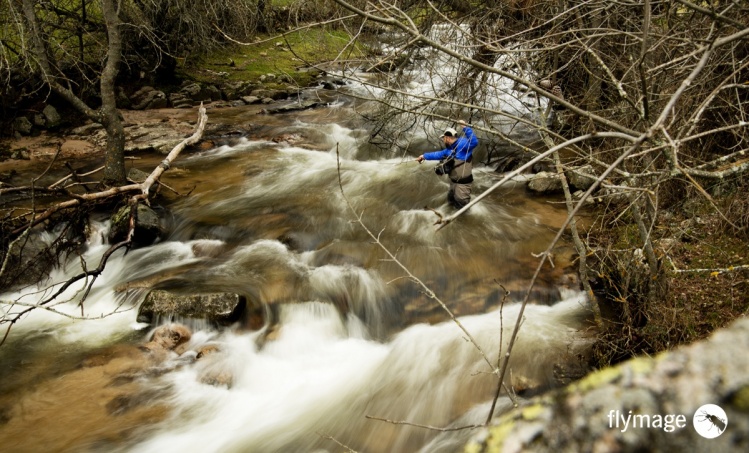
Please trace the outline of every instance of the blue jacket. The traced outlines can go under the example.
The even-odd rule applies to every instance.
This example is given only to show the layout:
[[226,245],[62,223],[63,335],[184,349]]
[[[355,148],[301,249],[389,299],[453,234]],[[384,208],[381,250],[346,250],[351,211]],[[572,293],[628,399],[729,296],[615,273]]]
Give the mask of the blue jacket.
[[450,155],[455,150],[457,159],[465,161],[469,160],[472,156],[472,153],[478,144],[478,140],[470,127],[466,126],[463,129],[464,135],[456,140],[453,144],[442,150],[422,154],[426,160],[439,160]]

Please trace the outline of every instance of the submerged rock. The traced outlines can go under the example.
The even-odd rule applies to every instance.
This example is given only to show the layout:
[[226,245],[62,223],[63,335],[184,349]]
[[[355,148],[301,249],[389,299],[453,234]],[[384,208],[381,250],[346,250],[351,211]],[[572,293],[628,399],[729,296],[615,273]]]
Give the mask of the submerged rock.
[[174,350],[180,346],[188,342],[192,336],[191,330],[187,327],[181,324],[168,324],[157,327],[154,331],[149,341],[142,346],[142,349],[152,352],[159,350]]

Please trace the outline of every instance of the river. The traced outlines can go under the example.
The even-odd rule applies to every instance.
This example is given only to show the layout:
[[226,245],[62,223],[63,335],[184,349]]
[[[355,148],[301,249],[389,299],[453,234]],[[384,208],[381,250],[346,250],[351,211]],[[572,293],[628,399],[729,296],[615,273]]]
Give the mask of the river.
[[[422,149],[399,155],[378,153],[365,143],[370,131],[357,114],[364,106],[349,99],[306,111],[264,116],[253,107],[209,110],[209,121],[252,123],[263,136],[230,137],[213,149],[184,153],[163,180],[189,196],[169,198],[169,237],[149,247],[115,253],[84,304],[86,315],[97,319],[82,321],[38,309],[15,326],[0,353],[0,448],[4,451],[264,452],[357,450],[371,452],[456,451],[476,430],[440,431],[391,421],[440,427],[480,424],[486,419],[497,382],[486,359],[496,364],[501,342],[504,349],[537,261],[566,215],[560,200],[528,195],[521,182],[506,185],[439,232],[434,225],[438,217],[452,212],[445,199],[448,181],[433,174],[433,163],[414,163],[417,153],[437,149],[436,137],[419,137]],[[588,310],[584,297],[568,279],[572,248],[561,243],[555,251],[555,267],[545,266],[532,292],[506,382],[521,392],[555,385],[554,366],[575,361],[586,349]],[[240,293],[276,323],[259,329],[244,321],[220,330],[198,320],[178,319],[194,331],[183,353],[146,354],[138,348],[156,327],[136,322],[137,308],[148,290],[127,284],[151,279],[195,292],[222,291]],[[108,220],[96,219],[82,258],[93,268],[107,248]],[[382,245],[443,301],[478,344],[473,344],[442,307],[383,250]],[[477,161],[473,191],[476,195],[496,182],[498,175]],[[51,290],[43,284],[1,296],[3,300],[37,301]],[[55,311],[77,315],[80,286],[69,289]],[[75,257],[50,275],[58,283],[81,271],[81,258]],[[208,345],[219,351],[196,361],[197,352]],[[135,162],[149,172],[158,161],[156,157]],[[498,410],[511,406],[509,398],[501,396]],[[380,239],[376,244],[357,219]]]

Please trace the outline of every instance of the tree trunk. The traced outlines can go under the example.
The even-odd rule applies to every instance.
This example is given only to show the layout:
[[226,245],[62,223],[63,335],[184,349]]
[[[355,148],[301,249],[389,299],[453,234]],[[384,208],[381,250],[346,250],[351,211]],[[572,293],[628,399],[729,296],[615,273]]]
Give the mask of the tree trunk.
[[55,74],[53,68],[58,67],[50,62],[50,57],[36,16],[34,0],[23,0],[22,5],[29,30],[34,55],[43,80],[58,94],[79,111],[93,121],[103,125],[107,133],[107,141],[105,163],[104,184],[110,186],[122,185],[126,183],[126,175],[124,159],[124,130],[120,116],[116,106],[115,81],[122,56],[122,41],[119,28],[120,24],[117,0],[102,0],[102,11],[107,28],[108,40],[107,62],[102,71],[100,85],[102,104],[100,110],[93,110],[71,91],[56,80],[60,74]]
[[102,0],[102,7],[104,19],[107,27],[108,43],[107,62],[102,72],[101,81],[101,90],[102,104],[101,111],[103,124],[107,133],[107,143],[104,174],[103,181],[105,185],[112,186],[126,184],[126,175],[124,157],[124,130],[116,104],[115,81],[117,75],[122,52],[122,41],[120,33],[120,21],[117,8],[117,0]]

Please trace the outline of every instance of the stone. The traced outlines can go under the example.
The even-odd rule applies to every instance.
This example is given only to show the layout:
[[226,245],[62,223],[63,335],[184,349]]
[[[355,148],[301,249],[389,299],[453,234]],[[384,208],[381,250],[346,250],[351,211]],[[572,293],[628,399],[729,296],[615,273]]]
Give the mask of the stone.
[[201,293],[197,294],[191,293],[187,294],[157,289],[149,292],[139,309],[137,318],[138,322],[150,323],[159,318],[200,319],[207,320],[215,325],[229,325],[240,320],[246,307],[246,300],[243,296],[233,293]]
[[147,178],[150,174],[143,171],[133,167],[128,171],[127,178],[129,180],[138,183],[143,183]]
[[287,98],[287,93],[281,90],[261,89],[255,89],[249,94],[261,98],[270,98],[273,100],[281,100]]
[[244,95],[248,82],[229,82],[222,87],[222,98],[230,101],[240,99]]
[[214,85],[209,85],[205,86],[203,91],[205,92],[208,98],[208,100],[213,101],[217,101],[222,100],[222,98],[221,91]]
[[193,106],[194,102],[193,100],[189,98],[183,93],[179,92],[169,94],[169,102],[173,108],[189,108]]
[[284,113],[293,111],[302,110],[313,108],[318,106],[319,102],[311,100],[306,100],[308,101],[295,102],[280,106],[272,108],[265,109],[265,113],[273,114],[280,113]]
[[529,190],[539,193],[553,193],[562,191],[562,185],[561,178],[556,174],[548,172],[540,172],[531,179],[528,182],[527,186]]
[[29,119],[24,116],[21,116],[14,119],[13,124],[13,129],[21,135],[25,136],[30,135],[33,128],[33,126]]
[[567,171],[566,176],[570,185],[577,189],[585,191],[593,185],[597,179],[592,166],[588,165],[577,169]]
[[181,324],[172,323],[157,327],[152,334],[148,343],[144,344],[142,349],[146,349],[150,351],[158,349],[169,350],[173,350],[182,345],[190,340],[192,333],[189,328]]
[[[142,203],[139,203],[136,211],[133,244],[136,248],[153,244],[157,240],[166,234],[166,230],[162,224],[159,215],[151,208]],[[126,238],[129,230],[130,206],[124,206],[112,216],[109,237],[110,243],[118,243]]]
[[138,110],[142,110],[164,108],[168,106],[168,101],[164,92],[147,86],[138,90],[131,98],[133,104],[131,109]]
[[45,125],[48,129],[56,127],[60,125],[62,121],[61,117],[55,108],[51,105],[46,105],[42,112],[42,113],[46,121]]

